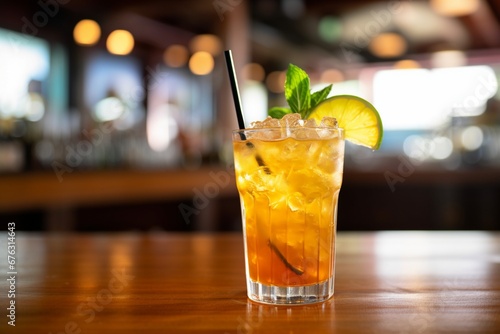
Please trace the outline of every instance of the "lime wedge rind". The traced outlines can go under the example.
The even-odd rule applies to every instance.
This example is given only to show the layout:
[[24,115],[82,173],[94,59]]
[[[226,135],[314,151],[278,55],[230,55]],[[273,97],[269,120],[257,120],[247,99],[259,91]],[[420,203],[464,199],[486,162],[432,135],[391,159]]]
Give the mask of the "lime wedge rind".
[[366,100],[357,96],[344,94],[346,95],[337,95],[324,100],[315,107],[310,114],[308,118],[314,118],[319,122],[323,116],[336,117],[339,127],[343,128],[345,132],[345,139],[359,145],[365,146],[375,150],[379,149],[383,139],[383,126],[380,115],[374,106]]

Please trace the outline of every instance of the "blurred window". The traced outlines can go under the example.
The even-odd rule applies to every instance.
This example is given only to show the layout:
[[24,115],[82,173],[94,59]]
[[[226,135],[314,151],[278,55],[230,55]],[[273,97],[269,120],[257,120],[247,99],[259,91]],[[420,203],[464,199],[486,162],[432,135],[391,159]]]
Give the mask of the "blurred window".
[[0,118],[23,118],[28,116],[28,109],[26,106],[26,97],[31,90],[36,86],[36,90],[41,90],[40,85],[30,85],[30,83],[36,82],[40,83],[46,81],[49,75],[50,66],[49,45],[44,40],[26,35],[21,34],[2,29],[0,29]]
[[427,69],[384,70],[376,73],[373,83],[373,101],[380,113],[386,130],[434,130],[447,124],[451,117],[462,117],[477,116],[484,112],[487,100],[494,96],[498,88],[498,84],[494,70],[488,66],[466,66],[462,67]]

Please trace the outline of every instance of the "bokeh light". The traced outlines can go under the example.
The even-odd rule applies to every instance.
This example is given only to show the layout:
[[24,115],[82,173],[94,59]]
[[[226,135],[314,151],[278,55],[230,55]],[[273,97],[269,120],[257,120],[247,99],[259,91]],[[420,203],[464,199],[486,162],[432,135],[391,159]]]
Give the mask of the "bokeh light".
[[456,67],[465,66],[467,63],[467,58],[464,52],[459,50],[445,50],[436,52],[431,55],[431,60],[432,66],[437,68],[450,67]]
[[430,4],[433,10],[439,14],[447,16],[463,16],[472,14],[478,10],[480,4],[478,0],[431,0]]
[[222,50],[222,44],[220,40],[217,36],[210,34],[201,34],[203,35],[198,35],[193,38],[190,43],[190,48],[193,53],[202,51],[207,52],[213,56],[217,56]]
[[370,43],[369,48],[372,53],[376,56],[382,58],[391,58],[398,57],[404,54],[407,50],[407,43],[405,39],[400,35],[396,33],[382,33],[374,38]]
[[181,67],[187,64],[189,56],[189,52],[185,46],[177,44],[175,44],[168,47],[165,51],[163,55],[163,60],[168,66],[176,68]]
[[451,140],[449,138],[445,137],[438,137],[433,139],[434,149],[432,155],[433,158],[439,160],[443,160],[449,158],[453,152],[453,144]]
[[421,68],[421,67],[420,63],[414,60],[408,59],[403,60],[398,61],[394,64],[394,68],[397,69],[412,69]]
[[74,40],[77,44],[82,45],[88,46],[95,45],[99,41],[101,34],[101,28],[97,22],[89,19],[85,19],[78,22],[75,27],[73,31]]
[[329,42],[335,42],[339,40],[341,36],[342,32],[342,22],[338,18],[331,16],[326,16],[321,18],[318,25],[318,34],[324,41]]
[[266,79],[266,84],[269,90],[274,93],[280,93],[284,92],[284,88],[286,77],[286,73],[282,71],[274,71],[270,73],[269,73]]
[[30,121],[35,122],[41,120],[45,112],[45,103],[43,98],[40,94],[36,93],[28,93],[25,100],[25,118]]
[[345,80],[344,74],[339,70],[337,69],[328,69],[324,71],[323,71],[320,78],[320,81],[324,83],[332,83],[341,82]]
[[473,151],[478,149],[482,146],[484,138],[484,135],[482,129],[477,126],[469,126],[463,130],[460,137],[461,137],[461,142],[463,146],[466,150]]
[[189,67],[192,72],[197,75],[206,75],[212,72],[214,65],[214,60],[211,54],[205,51],[201,51],[194,53],[191,57],[189,61]]
[[99,122],[103,122],[115,120],[124,114],[125,110],[125,105],[122,100],[115,96],[110,96],[98,102],[95,107],[93,111],[92,115],[95,120]]
[[108,37],[106,43],[107,48],[110,53],[117,55],[127,55],[133,50],[134,46],[134,38],[132,34],[128,31],[119,29],[112,32]]
[[258,81],[264,81],[265,75],[265,71],[261,64],[255,63],[250,63],[245,65],[242,69],[243,78],[247,80]]

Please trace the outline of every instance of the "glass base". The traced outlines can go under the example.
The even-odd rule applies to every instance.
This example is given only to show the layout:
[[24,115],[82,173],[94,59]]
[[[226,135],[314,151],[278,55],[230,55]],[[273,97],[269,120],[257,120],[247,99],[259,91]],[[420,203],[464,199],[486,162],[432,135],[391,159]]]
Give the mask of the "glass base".
[[295,305],[317,303],[325,301],[332,297],[334,293],[334,278],[332,278],[320,283],[312,285],[287,287],[265,285],[248,279],[247,287],[249,299],[256,302],[275,305],[278,304]]

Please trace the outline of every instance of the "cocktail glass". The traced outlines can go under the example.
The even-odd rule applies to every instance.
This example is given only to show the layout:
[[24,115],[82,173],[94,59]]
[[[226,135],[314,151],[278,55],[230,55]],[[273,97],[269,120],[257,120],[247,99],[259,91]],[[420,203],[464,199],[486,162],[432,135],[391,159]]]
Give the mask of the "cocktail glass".
[[344,149],[343,130],[335,127],[314,127],[295,126],[237,130],[233,131],[233,141],[236,181],[241,203],[244,239],[247,288],[248,297],[253,301],[270,304],[304,304],[324,301],[333,296],[334,290],[337,203],[343,175]]

